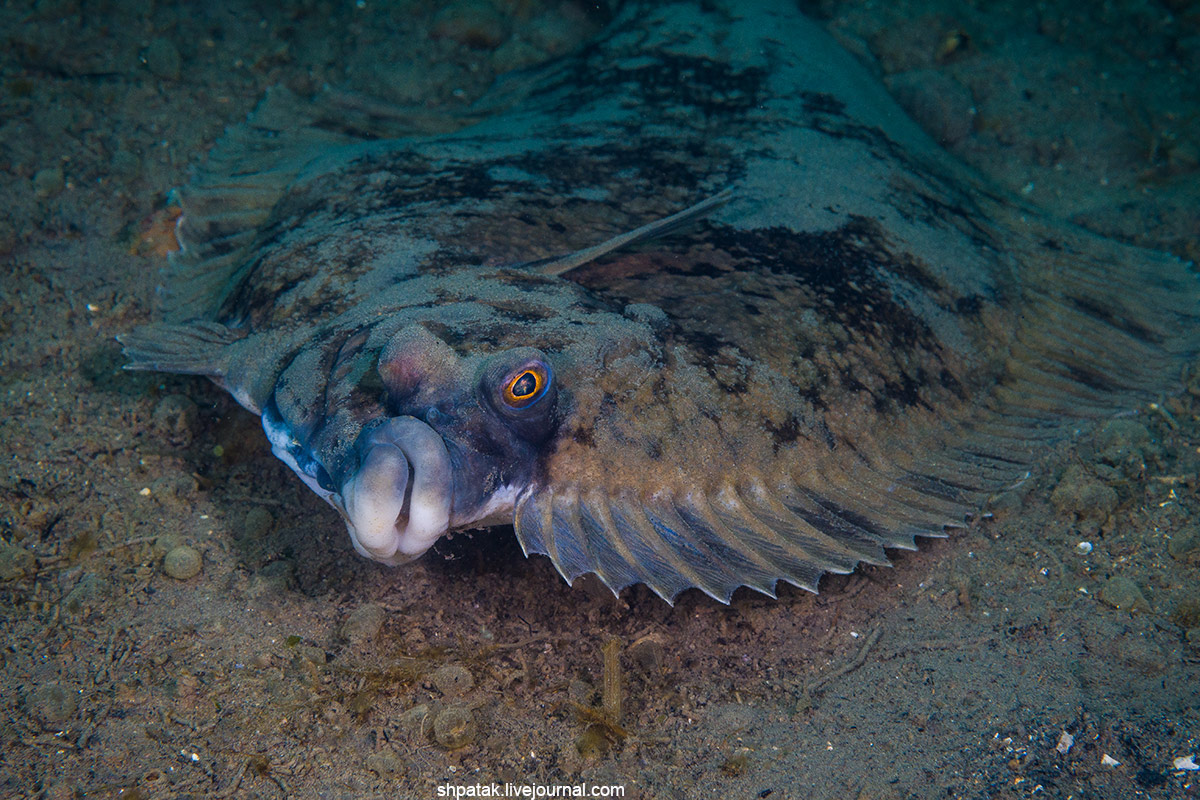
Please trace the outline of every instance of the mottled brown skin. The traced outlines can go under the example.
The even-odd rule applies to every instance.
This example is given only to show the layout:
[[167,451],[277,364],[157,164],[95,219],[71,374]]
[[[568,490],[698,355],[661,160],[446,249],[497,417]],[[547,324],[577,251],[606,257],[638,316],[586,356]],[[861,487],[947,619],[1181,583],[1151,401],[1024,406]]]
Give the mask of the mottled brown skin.
[[[586,49],[497,89],[494,113],[478,124],[439,136],[373,141],[371,131],[345,124],[333,97],[306,103],[276,92],[183,194],[185,212],[169,324],[126,339],[136,367],[208,374],[263,417],[277,454],[346,515],[342,493],[365,461],[364,436],[393,419],[417,419],[441,437],[451,469],[449,529],[513,519],[525,550],[549,554],[566,578],[596,571],[614,590],[642,581],[668,599],[694,585],[724,601],[742,584],[770,593],[779,579],[814,589],[822,571],[844,571],[961,521],[990,491],[1012,479],[1076,416],[1107,412],[1136,401],[1195,346],[1194,335],[1178,336],[1194,318],[1195,285],[1177,263],[1041,220],[955,165],[906,118],[862,67],[784,2],[708,7],[630,3]],[[560,275],[541,274],[536,264],[676,212],[733,185],[732,200],[692,227]],[[527,411],[497,402],[505,376],[530,359],[551,368],[554,392]]]

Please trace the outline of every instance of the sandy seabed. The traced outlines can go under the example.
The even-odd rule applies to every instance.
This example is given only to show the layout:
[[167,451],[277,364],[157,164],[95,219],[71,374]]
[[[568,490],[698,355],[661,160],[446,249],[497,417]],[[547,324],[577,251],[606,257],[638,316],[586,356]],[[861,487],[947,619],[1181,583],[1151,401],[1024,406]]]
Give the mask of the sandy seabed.
[[[896,558],[896,566],[825,579],[819,597],[783,586],[776,600],[741,591],[728,608],[690,591],[672,609],[640,586],[615,600],[601,587],[566,587],[545,559],[526,560],[506,531],[454,537],[417,565],[394,571],[355,556],[338,518],[272,457],[255,419],[205,381],[123,372],[115,335],[152,318],[158,271],[172,242],[168,193],[272,84],[307,91],[329,82],[412,106],[467,105],[500,73],[574,47],[602,22],[590,5],[531,1],[191,5],[50,0],[0,8],[0,177],[6,212],[0,220],[0,382],[5,469],[0,486],[0,604],[5,643],[0,660],[0,795],[7,797],[431,797],[441,784],[620,785],[626,798],[1182,798],[1200,795],[1200,698],[1200,378],[1170,375],[1158,406],[1081,429],[1020,486],[996,499],[993,518]],[[878,72],[905,107],[953,152],[1032,204],[1100,232],[1196,260],[1200,243],[1200,7],[1195,2],[993,3],[829,1],[802,4]],[[610,723],[605,698],[605,645],[621,667],[620,725]]]

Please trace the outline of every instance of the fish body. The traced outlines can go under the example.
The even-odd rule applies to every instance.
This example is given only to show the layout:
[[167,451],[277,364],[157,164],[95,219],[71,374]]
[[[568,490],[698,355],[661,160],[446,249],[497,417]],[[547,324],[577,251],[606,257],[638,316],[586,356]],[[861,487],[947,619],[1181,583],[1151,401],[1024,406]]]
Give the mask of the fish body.
[[390,565],[410,561],[450,531],[512,522],[525,551],[547,554],[567,580],[593,571],[615,591],[642,582],[668,600],[693,586],[725,602],[740,585],[771,593],[780,579],[814,591],[822,572],[845,572],[956,525],[1021,473],[1076,420],[1128,409],[1160,389],[1196,349],[1196,281],[1177,259],[1119,244],[1050,220],[998,192],[949,157],[903,114],[873,77],[789,2],[626,3],[602,32],[579,52],[502,81],[467,124],[420,136],[396,135],[404,120],[368,113],[335,92],[308,101],[275,89],[246,124],[230,132],[181,196],[180,252],[171,264],[163,321],[122,337],[134,368],[208,375],[261,418],[274,452],[343,515],[359,552]]

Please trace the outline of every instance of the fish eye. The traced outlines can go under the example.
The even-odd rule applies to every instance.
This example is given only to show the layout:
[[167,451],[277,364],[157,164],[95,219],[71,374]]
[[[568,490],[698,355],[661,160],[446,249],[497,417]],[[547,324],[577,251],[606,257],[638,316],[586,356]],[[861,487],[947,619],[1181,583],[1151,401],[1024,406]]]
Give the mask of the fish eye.
[[519,410],[527,408],[544,397],[550,385],[552,377],[548,366],[539,361],[524,365],[507,376],[502,386],[501,397],[507,407]]
[[520,439],[536,445],[545,441],[555,431],[559,389],[550,362],[541,351],[531,347],[518,347],[490,355],[481,365],[477,386],[478,400],[498,414],[507,428]]

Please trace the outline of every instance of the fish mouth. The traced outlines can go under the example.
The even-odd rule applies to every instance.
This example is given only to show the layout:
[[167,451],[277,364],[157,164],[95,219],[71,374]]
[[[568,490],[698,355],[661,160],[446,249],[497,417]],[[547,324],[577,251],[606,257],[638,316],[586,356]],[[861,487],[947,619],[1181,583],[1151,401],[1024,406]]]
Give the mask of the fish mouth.
[[370,559],[391,565],[403,564],[418,558],[448,531],[452,499],[452,475],[449,455],[442,437],[431,427],[415,417],[401,416],[390,419],[360,436],[356,448],[360,454],[358,466],[343,483],[341,490],[342,508],[355,549]]

